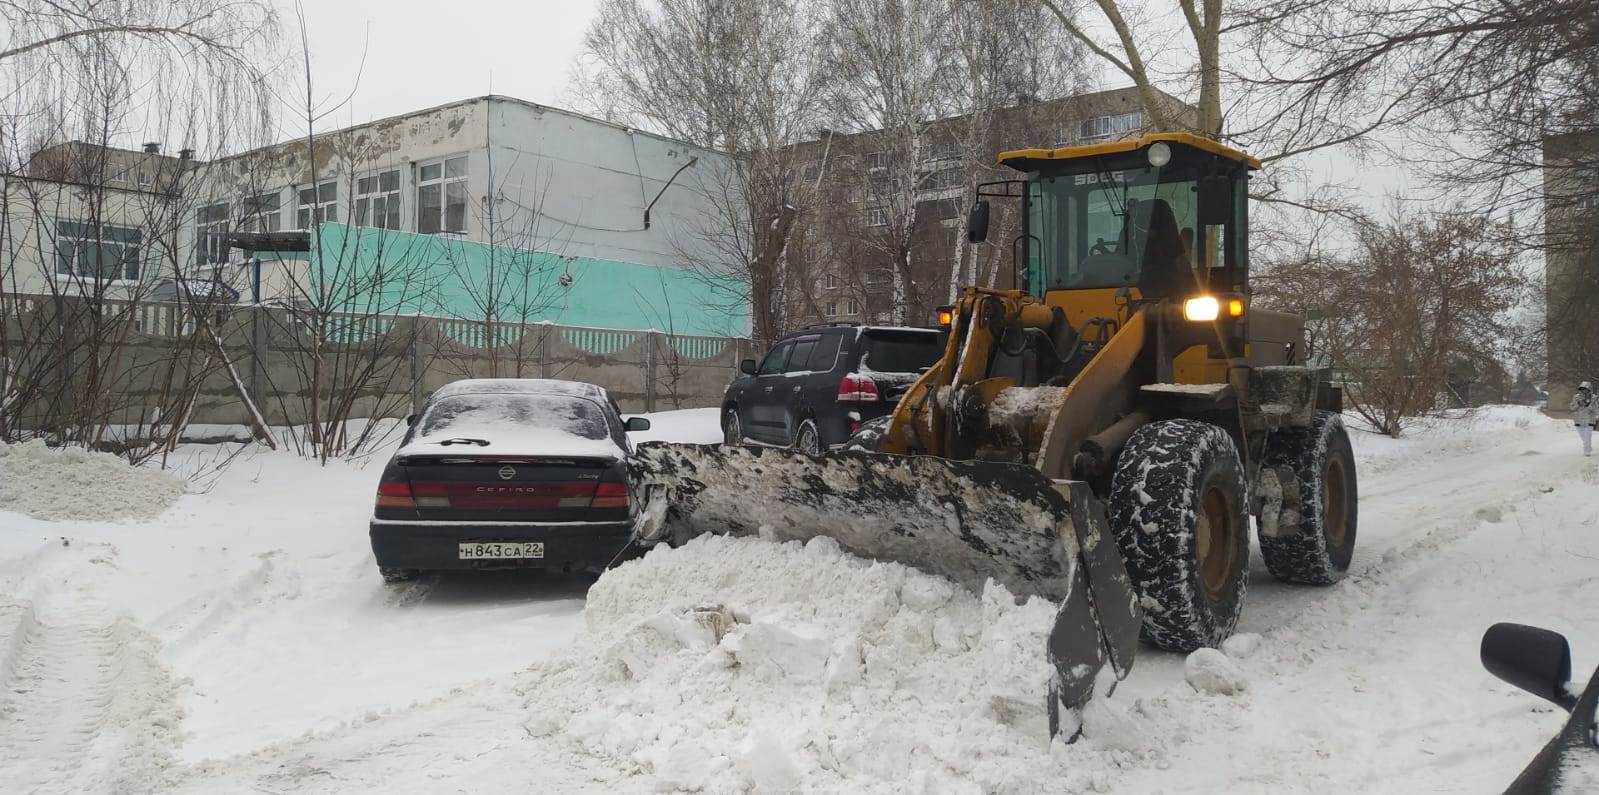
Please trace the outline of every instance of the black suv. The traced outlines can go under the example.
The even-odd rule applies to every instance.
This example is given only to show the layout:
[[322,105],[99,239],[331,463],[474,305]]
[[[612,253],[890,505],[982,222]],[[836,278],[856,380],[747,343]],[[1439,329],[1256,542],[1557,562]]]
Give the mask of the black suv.
[[728,444],[756,443],[793,446],[812,455],[847,441],[863,422],[889,414],[909,386],[942,355],[944,335],[938,329],[844,325],[815,326],[782,336],[760,363],[746,359],[740,364],[744,375],[729,384],[721,404],[723,435]]

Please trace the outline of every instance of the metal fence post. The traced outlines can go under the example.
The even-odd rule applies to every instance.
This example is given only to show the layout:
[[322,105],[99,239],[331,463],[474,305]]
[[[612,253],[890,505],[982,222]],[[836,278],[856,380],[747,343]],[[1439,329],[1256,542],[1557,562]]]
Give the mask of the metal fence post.
[[268,399],[268,386],[267,364],[270,348],[267,308],[259,304],[253,304],[250,313],[250,344],[251,356],[248,386],[252,399],[263,415],[263,420],[271,424],[272,420],[270,416],[275,402]]
[[540,377],[546,379],[551,378],[550,347],[549,343],[550,335],[555,332],[556,327],[549,324],[540,324],[537,351]]
[[[422,333],[423,319],[419,316],[410,317],[411,330],[409,348],[409,355],[411,414],[420,413],[424,399],[424,381],[429,363],[424,360]],[[429,331],[436,331],[436,327],[429,323]]]
[[657,369],[658,363],[657,348],[661,335],[656,332],[646,332],[643,336],[645,343],[644,368],[645,388],[645,404],[647,413],[656,411],[657,391]]

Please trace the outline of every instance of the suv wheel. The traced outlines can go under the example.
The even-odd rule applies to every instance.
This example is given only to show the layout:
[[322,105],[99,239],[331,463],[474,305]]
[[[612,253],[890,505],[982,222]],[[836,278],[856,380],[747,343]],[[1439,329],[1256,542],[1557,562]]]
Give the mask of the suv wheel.
[[799,451],[812,456],[819,456],[823,454],[823,445],[820,438],[819,429],[814,419],[808,418],[801,422],[795,434],[794,447]]
[[739,416],[736,408],[728,408],[723,417],[724,445],[742,445],[744,440]]

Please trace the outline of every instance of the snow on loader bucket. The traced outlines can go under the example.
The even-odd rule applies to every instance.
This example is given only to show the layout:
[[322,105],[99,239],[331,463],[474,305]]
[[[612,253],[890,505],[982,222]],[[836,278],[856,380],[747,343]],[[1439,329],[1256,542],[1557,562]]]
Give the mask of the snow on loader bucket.
[[1139,635],[1140,609],[1101,506],[1084,482],[1048,480],[1035,468],[1015,464],[845,451],[815,457],[785,449],[653,442],[640,445],[631,461],[631,476],[642,506],[634,541],[643,547],[664,542],[679,544],[699,534],[758,535],[780,541],[829,537],[850,553],[868,559],[896,562],[948,578],[978,593],[990,577],[1018,596],[1042,596],[1061,604],[1045,651],[1055,671],[1050,702],[1051,730],[1076,734],[1076,723],[1061,725],[1058,708],[1079,709],[1093,694],[1095,675],[1109,662],[1119,680],[1129,670]]

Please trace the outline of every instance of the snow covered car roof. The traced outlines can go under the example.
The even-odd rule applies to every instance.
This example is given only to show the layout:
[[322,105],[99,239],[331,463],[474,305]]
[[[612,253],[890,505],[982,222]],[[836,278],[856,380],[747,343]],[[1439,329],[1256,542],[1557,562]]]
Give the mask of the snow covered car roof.
[[464,394],[505,394],[510,393],[533,394],[561,394],[609,402],[608,393],[601,387],[590,383],[552,379],[516,378],[480,378],[456,380],[438,389],[429,396],[429,400]]

